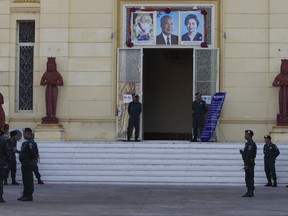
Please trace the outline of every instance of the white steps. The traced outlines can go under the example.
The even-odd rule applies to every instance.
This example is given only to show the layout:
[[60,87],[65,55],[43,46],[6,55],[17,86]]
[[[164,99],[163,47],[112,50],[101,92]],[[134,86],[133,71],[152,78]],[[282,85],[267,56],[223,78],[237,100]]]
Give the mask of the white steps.
[[[123,142],[82,142],[63,142],[59,143],[55,142],[39,142],[38,145],[41,157],[39,167],[44,181],[49,182],[57,182],[70,183],[74,182],[89,183],[143,184],[172,184],[205,185],[209,184],[218,185],[228,184],[229,185],[244,185],[244,177],[243,164],[239,150],[244,147],[244,143],[191,143],[187,141],[144,141],[137,143],[131,142],[127,143]],[[277,144],[281,152],[276,163],[276,167],[279,184],[288,184],[288,145],[284,144]],[[258,148],[255,171],[255,184],[264,185],[266,181],[263,165],[263,143],[257,143]],[[19,169],[21,165],[18,165],[18,179],[21,178]]]

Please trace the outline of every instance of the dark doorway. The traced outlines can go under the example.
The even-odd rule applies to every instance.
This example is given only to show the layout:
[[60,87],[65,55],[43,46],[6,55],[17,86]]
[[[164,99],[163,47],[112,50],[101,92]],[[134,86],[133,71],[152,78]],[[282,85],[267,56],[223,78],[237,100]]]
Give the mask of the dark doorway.
[[192,107],[193,75],[193,49],[144,49],[143,52],[143,108],[143,134],[145,140],[188,140],[191,138],[192,124]]

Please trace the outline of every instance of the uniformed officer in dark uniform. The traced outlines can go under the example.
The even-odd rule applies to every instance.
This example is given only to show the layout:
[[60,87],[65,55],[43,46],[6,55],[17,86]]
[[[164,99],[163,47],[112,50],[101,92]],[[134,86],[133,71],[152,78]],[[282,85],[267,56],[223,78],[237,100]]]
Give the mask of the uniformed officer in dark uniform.
[[257,153],[257,147],[255,143],[252,138],[254,134],[253,131],[249,130],[245,130],[245,138],[247,141],[243,150],[240,150],[240,153],[244,162],[245,178],[245,179],[247,190],[246,194],[243,195],[243,197],[254,197],[254,188],[255,190],[254,183],[254,174],[255,160]]
[[[271,142],[271,136],[267,135],[265,137],[264,135],[265,143],[265,144],[263,148],[264,158],[264,164],[266,176],[268,183],[264,186],[268,187],[270,186],[274,187],[277,187],[277,179],[275,166],[275,162],[277,157],[280,153],[280,152],[277,146]],[[273,180],[273,184],[272,186],[271,176]]]
[[9,154],[10,159],[10,163],[7,169],[5,169],[5,175],[4,184],[7,185],[7,179],[9,175],[9,172],[11,172],[12,184],[13,185],[19,185],[19,184],[16,180],[16,170],[17,165],[16,156],[15,154],[20,152],[17,149],[17,142],[19,139],[18,134],[16,130],[10,132],[10,137],[7,141],[8,152]]
[[29,128],[24,128],[23,130],[23,134],[24,138],[26,141],[22,143],[21,151],[20,152],[19,159],[22,165],[21,164],[22,177],[24,189],[22,195],[18,200],[21,201],[33,201],[33,197],[32,195],[34,191],[33,174],[34,160],[37,159],[38,155],[38,150],[36,142],[33,139],[32,134],[32,130]]
[[132,94],[133,101],[129,103],[128,108],[129,117],[129,121],[127,131],[127,137],[128,141],[130,141],[132,133],[133,128],[135,127],[135,141],[140,141],[138,140],[140,128],[140,115],[142,111],[142,105],[139,101],[139,96],[135,94]]
[[198,133],[198,129],[201,136],[205,121],[205,117],[207,112],[208,111],[206,102],[203,100],[202,99],[202,95],[199,91],[195,94],[196,100],[192,102],[192,106],[193,124],[193,138],[191,141],[197,142]]
[[5,202],[5,200],[3,198],[3,169],[7,169],[8,167],[9,162],[10,162],[6,140],[3,136],[6,133],[0,129],[0,202]]

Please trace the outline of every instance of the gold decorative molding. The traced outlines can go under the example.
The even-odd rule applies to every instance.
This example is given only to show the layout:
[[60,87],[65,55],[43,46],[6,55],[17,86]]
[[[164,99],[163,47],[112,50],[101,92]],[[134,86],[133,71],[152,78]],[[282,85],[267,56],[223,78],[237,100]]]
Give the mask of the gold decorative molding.
[[40,3],[40,0],[14,0],[13,3]]
[[10,12],[13,13],[40,13],[40,0],[12,0],[13,3],[10,8]]

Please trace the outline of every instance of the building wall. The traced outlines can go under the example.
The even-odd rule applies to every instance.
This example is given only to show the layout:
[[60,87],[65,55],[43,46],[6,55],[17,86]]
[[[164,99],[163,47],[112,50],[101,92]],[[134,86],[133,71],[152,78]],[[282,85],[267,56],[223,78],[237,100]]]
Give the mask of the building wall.
[[[59,88],[57,115],[64,127],[66,140],[115,140],[116,128],[115,112],[116,106],[116,52],[118,47],[123,47],[122,38],[123,29],[122,22],[123,17],[122,10],[123,4],[142,3],[135,0],[42,0],[38,3],[16,3],[11,0],[1,0],[0,5],[0,92],[4,95],[5,101],[4,108],[11,128],[20,128],[26,126],[34,128],[41,123],[41,118],[45,116],[45,87],[39,85],[41,77],[46,69],[47,57],[54,56],[57,62],[58,70],[64,78],[64,86]],[[243,140],[243,130],[248,129],[255,130],[255,139],[262,141],[263,135],[269,132],[275,124],[276,114],[278,110],[278,89],[271,86],[274,77],[279,73],[280,60],[287,56],[288,25],[286,21],[288,1],[284,0],[244,0],[186,1],[156,0],[154,1],[143,1],[143,4],[182,4],[205,3],[216,5],[216,21],[219,26],[215,29],[216,41],[216,47],[220,47],[220,90],[228,93],[223,110],[218,131],[218,139],[222,141],[236,141]],[[16,31],[17,20],[30,20],[36,20],[36,28],[34,94],[34,112],[28,113],[15,113]]]
[[278,88],[271,87],[273,80],[280,71],[280,67],[281,59],[287,56],[285,36],[287,33],[287,25],[283,19],[287,10],[285,11],[288,2],[284,1],[257,0],[251,1],[245,0],[241,1],[233,0],[225,0],[222,6],[222,30],[227,33],[227,39],[222,39],[221,48],[222,53],[221,57],[222,61],[222,81],[221,85],[224,90],[228,92],[227,99],[224,106],[220,127],[223,134],[219,134],[222,140],[241,140],[244,129],[251,129],[255,131],[255,140],[262,140],[264,134],[268,134],[276,123],[276,115],[278,111]]

